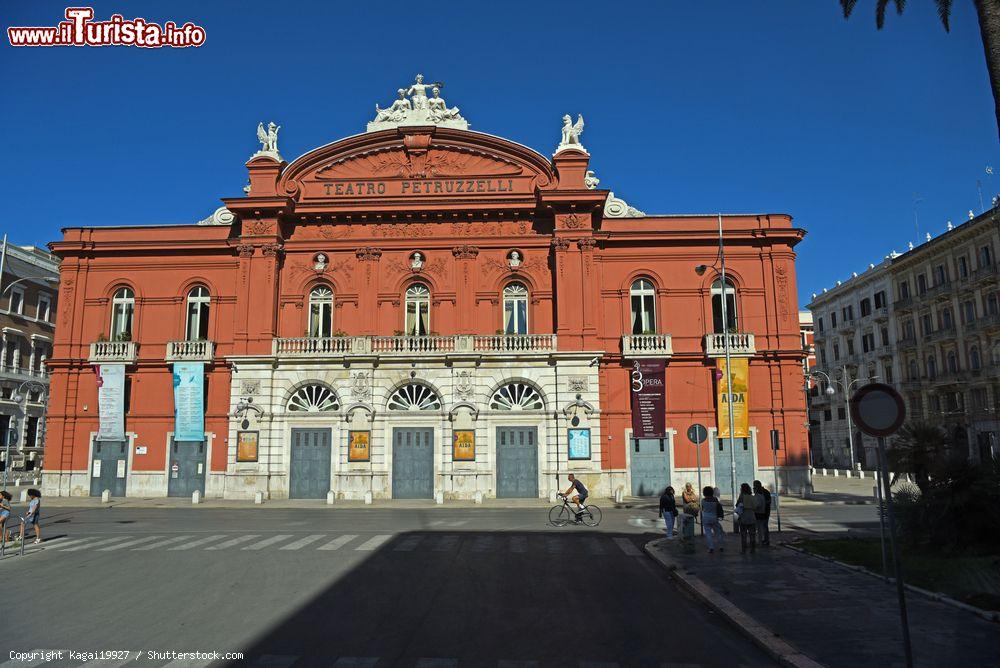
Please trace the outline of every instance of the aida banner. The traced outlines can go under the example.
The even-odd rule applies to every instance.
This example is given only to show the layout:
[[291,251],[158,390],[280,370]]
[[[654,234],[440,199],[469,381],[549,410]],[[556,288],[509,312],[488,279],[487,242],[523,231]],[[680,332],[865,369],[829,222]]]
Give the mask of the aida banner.
[[718,377],[717,415],[718,423],[718,433],[720,438],[729,438],[729,415],[732,410],[734,433],[734,438],[749,438],[748,391],[748,358],[731,358],[732,392],[728,390],[727,384],[726,361],[723,357],[717,361]]
[[124,419],[125,366],[121,364],[103,364],[95,367],[97,373],[98,393],[99,425],[98,440],[105,441],[125,441]]
[[475,432],[472,430],[457,430],[453,432],[453,461],[475,461]]
[[654,438],[663,437],[665,433],[665,360],[634,360],[631,376],[631,406],[633,438]]
[[348,456],[348,462],[365,462],[370,461],[370,444],[371,432],[368,430],[350,430],[348,436],[349,443]]
[[204,362],[181,363],[173,363],[173,379],[175,410],[175,426],[174,441],[204,441]]

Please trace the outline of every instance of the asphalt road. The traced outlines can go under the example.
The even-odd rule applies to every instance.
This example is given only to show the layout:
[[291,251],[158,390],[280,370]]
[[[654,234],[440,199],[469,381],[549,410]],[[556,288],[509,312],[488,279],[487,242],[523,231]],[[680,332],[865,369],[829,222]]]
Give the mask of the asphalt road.
[[[735,629],[684,593],[641,548],[657,529],[647,508],[606,509],[600,528],[547,526],[545,508],[500,509],[429,507],[425,509],[211,508],[119,508],[47,508],[43,514],[44,549],[30,547],[27,556],[0,559],[7,603],[0,626],[0,667],[13,650],[133,651],[132,655],[86,665],[206,666],[208,661],[171,662],[168,655],[150,660],[145,652],[243,652],[244,658],[227,665],[322,666],[763,666],[775,663]],[[50,664],[11,660],[10,666],[84,664],[67,656]]]

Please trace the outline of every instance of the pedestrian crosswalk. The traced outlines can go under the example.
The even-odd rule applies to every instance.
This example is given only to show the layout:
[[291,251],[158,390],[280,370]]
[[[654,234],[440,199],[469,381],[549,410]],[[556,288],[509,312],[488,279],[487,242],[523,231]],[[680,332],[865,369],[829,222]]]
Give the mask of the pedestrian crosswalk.
[[255,552],[274,551],[288,552],[307,551],[376,553],[440,553],[467,550],[472,553],[504,553],[518,555],[531,553],[553,555],[572,553],[596,556],[644,556],[641,547],[642,537],[575,535],[480,533],[456,534],[425,533],[295,534],[228,533],[188,534],[168,537],[158,534],[106,534],[87,537],[63,537],[46,540],[41,546],[32,546],[33,550],[58,553],[116,553],[163,551],[172,553],[189,552]]
[[815,518],[809,519],[799,516],[792,516],[783,519],[783,524],[786,524],[789,528],[794,529],[817,533],[841,533],[849,531],[849,527],[845,526],[844,524],[828,520]]

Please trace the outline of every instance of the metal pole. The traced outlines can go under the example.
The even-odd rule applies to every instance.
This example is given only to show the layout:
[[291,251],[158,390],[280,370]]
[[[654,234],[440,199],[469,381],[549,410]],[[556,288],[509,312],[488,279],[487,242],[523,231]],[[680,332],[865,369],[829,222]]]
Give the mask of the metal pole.
[[895,534],[896,533],[893,504],[890,490],[886,463],[885,444],[884,437],[878,437],[877,441],[880,466],[880,472],[886,491],[886,506],[888,519],[890,544],[893,558],[894,572],[896,582],[905,657],[907,668],[912,668],[913,662],[906,605],[904,584],[900,557]]
[[842,366],[842,375],[841,386],[843,390],[847,423],[847,427],[850,457],[849,468],[852,473],[855,469],[855,453],[854,449],[851,419],[849,402],[850,384],[848,381],[847,366]]
[[773,464],[774,480],[774,506],[776,514],[777,526],[777,532],[780,533],[781,531],[780,506],[779,501],[779,480],[777,458],[777,448],[774,447],[776,443],[772,443]]
[[882,477],[881,474],[881,459],[879,460],[878,473],[875,490],[879,510],[880,534],[880,542],[883,577],[888,583],[888,570],[887,572],[888,563],[885,539],[885,509],[883,505]]
[[718,213],[719,247],[721,274],[721,305],[724,335],[724,351],[726,363],[726,373],[727,407],[730,447],[731,483],[732,502],[735,507],[737,501],[736,492],[737,487],[735,453],[735,435],[732,401],[732,382],[730,347],[730,341],[728,327],[727,299],[728,295],[725,262],[722,213]]
[[[700,461],[700,449],[701,443],[695,443],[696,451],[697,476],[698,482],[698,488],[696,496],[699,498],[703,492]],[[701,536],[704,535],[703,525],[699,522]]]

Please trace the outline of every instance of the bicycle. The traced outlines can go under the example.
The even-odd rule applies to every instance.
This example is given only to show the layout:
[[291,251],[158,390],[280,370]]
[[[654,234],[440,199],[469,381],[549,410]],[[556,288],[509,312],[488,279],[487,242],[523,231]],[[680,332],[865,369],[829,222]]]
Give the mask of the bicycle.
[[577,523],[581,522],[590,527],[594,527],[598,526],[602,518],[602,512],[599,507],[592,505],[586,505],[583,509],[579,511],[571,507],[567,496],[563,494],[558,494],[558,497],[562,499],[562,504],[558,504],[552,507],[549,512],[549,523],[555,526],[564,526],[572,522]]

